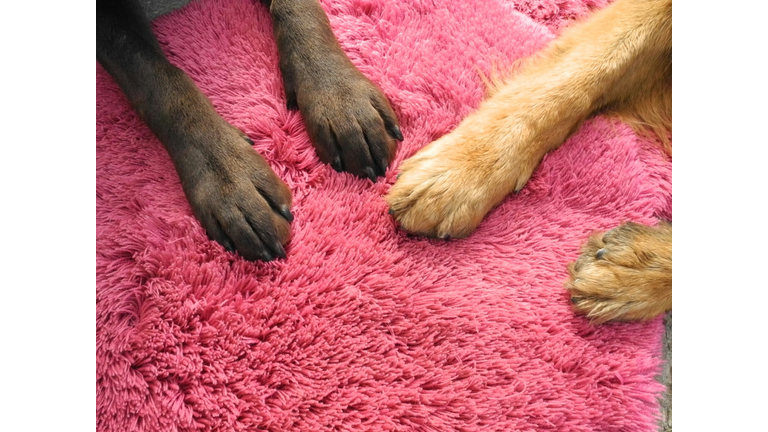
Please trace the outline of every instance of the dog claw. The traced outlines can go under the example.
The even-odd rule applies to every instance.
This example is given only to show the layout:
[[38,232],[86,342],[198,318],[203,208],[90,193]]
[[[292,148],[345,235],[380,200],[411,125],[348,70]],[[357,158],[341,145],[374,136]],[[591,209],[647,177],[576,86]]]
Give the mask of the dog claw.
[[227,252],[234,253],[235,251],[235,249],[231,242],[226,239],[223,239],[221,242],[222,245]]
[[275,251],[278,257],[284,259],[288,256],[287,255],[284,249],[280,243],[278,242],[279,243],[274,243],[272,246],[273,251]]
[[288,222],[292,222],[294,218],[294,217],[287,205],[281,205],[278,210],[279,214],[285,218]]
[[274,260],[274,258],[267,250],[263,251],[264,259],[262,259],[266,262],[268,262]]
[[596,256],[595,254],[596,259],[603,259],[603,258],[607,251],[605,248],[602,248],[597,251]]
[[335,171],[340,172],[343,170],[342,163],[341,165],[341,160],[338,156],[336,157],[335,157],[331,164],[332,167]]
[[376,175],[371,167],[366,167],[365,170],[367,176],[371,181],[375,183],[376,181],[377,176]]
[[392,129],[393,135],[394,133],[394,139],[395,137],[398,141],[402,141],[405,139],[404,138],[400,129],[398,126],[394,126]]

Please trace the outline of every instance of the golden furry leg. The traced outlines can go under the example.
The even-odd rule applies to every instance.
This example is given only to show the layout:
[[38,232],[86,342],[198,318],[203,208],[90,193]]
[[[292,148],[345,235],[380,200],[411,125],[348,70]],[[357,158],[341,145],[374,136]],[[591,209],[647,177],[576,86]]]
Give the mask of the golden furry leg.
[[595,323],[610,321],[646,320],[672,309],[672,229],[669,223],[661,223],[654,228],[630,222],[606,232],[593,234],[583,246],[581,256],[567,267],[570,275],[565,285],[569,292],[576,312],[585,315]]
[[434,237],[465,237],[473,231],[487,213],[510,193],[523,187],[546,153],[555,149],[590,115],[604,108],[636,119],[638,124],[661,122],[663,129],[671,107],[671,80],[666,77],[671,74],[671,0],[618,0],[588,20],[566,31],[513,79],[493,90],[493,95],[451,133],[430,144],[402,164],[400,177],[385,198],[401,227],[409,232]]

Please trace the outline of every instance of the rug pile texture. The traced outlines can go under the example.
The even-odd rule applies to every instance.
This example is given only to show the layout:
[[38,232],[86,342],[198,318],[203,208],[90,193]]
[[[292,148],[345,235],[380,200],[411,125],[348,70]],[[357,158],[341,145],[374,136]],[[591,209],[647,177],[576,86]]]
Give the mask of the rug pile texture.
[[403,160],[456,126],[483,99],[484,87],[480,75],[538,51],[566,25],[607,1],[504,0],[322,0],[336,35],[354,64],[384,90],[398,115],[405,138],[385,179],[375,183],[333,170],[319,161],[308,139],[300,114],[286,109],[269,14],[264,5],[248,0],[203,0],[155,20],[153,26],[170,60],[189,74],[226,120],[243,130],[294,194],[292,236],[287,259],[269,263],[249,263],[209,240],[191,212],[167,152],[137,116],[105,70],[96,65],[97,91],[96,421],[98,431],[268,430],[272,431],[367,430],[428,431],[648,431],[656,429],[662,385],[655,380],[661,366],[662,321],[596,326],[573,314],[562,284],[584,238],[595,229],[608,229],[627,219],[648,224],[671,216],[671,160],[620,122],[599,117],[587,121],[560,149],[547,156],[527,186],[493,211],[470,238],[445,242],[407,236],[396,227],[383,200]]

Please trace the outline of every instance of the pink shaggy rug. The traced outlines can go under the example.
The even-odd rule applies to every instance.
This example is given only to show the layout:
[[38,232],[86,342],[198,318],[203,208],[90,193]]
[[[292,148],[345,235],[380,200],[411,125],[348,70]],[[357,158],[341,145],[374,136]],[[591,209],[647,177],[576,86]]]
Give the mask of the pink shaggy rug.
[[[336,172],[318,161],[298,113],[286,110],[267,8],[247,0],[204,0],[157,20],[153,25],[170,60],[188,72],[227,120],[245,131],[294,193],[293,237],[286,260],[269,263],[248,263],[207,239],[186,202],[169,157],[103,69],[97,65],[97,251],[96,262],[97,296],[97,430],[109,431],[269,430],[274,431],[363,430],[438,431],[655,430],[663,387],[653,379],[660,371],[662,321],[594,326],[572,313],[563,285],[566,263],[576,258],[583,238],[592,230],[610,228],[627,219],[653,224],[656,217],[671,217],[671,162],[621,123],[602,118],[591,119],[562,148],[547,157],[526,188],[494,210],[469,239],[446,242],[410,237],[397,230],[382,198],[395,179],[396,167],[378,184]],[[485,72],[537,51],[570,20],[606,3],[574,0],[459,1],[323,0],[323,5],[345,50],[360,70],[383,88],[401,120],[404,137],[394,167],[432,140],[450,131],[482,98],[483,86],[475,67]]]

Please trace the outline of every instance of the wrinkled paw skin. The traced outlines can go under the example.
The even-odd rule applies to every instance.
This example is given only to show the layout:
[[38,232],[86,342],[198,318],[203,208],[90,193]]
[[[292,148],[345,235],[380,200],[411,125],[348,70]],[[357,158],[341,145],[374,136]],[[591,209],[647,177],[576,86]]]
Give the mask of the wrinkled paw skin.
[[574,310],[590,319],[595,324],[611,321],[641,321],[651,319],[671,309],[672,303],[672,231],[671,224],[664,222],[652,227],[629,222],[607,232],[593,234],[583,246],[580,257],[568,266],[569,278],[564,285],[569,292]]
[[290,189],[272,170],[267,163],[251,146],[252,142],[240,130],[228,125],[208,129],[212,139],[207,147],[200,146],[176,161],[183,188],[195,215],[201,223],[209,238],[218,242],[231,252],[237,252],[246,259],[267,261],[287,257],[283,246],[290,240],[290,222],[294,219],[291,210],[292,199]]
[[401,165],[398,178],[385,199],[390,207],[390,212],[402,228],[409,233],[437,238],[464,238],[473,232],[487,214],[511,192],[520,190],[528,180],[542,157],[519,151],[517,146],[505,144],[493,134],[474,134],[469,130],[473,124],[473,117],[464,121],[468,127],[458,129],[428,145]]
[[297,107],[302,114],[308,133],[320,159],[340,172],[345,171],[376,182],[377,177],[384,176],[397,148],[396,140],[403,141],[397,118],[387,99],[378,87],[365,77],[348,61],[330,61],[320,69],[324,75],[314,72],[300,84],[286,83],[288,105]]

